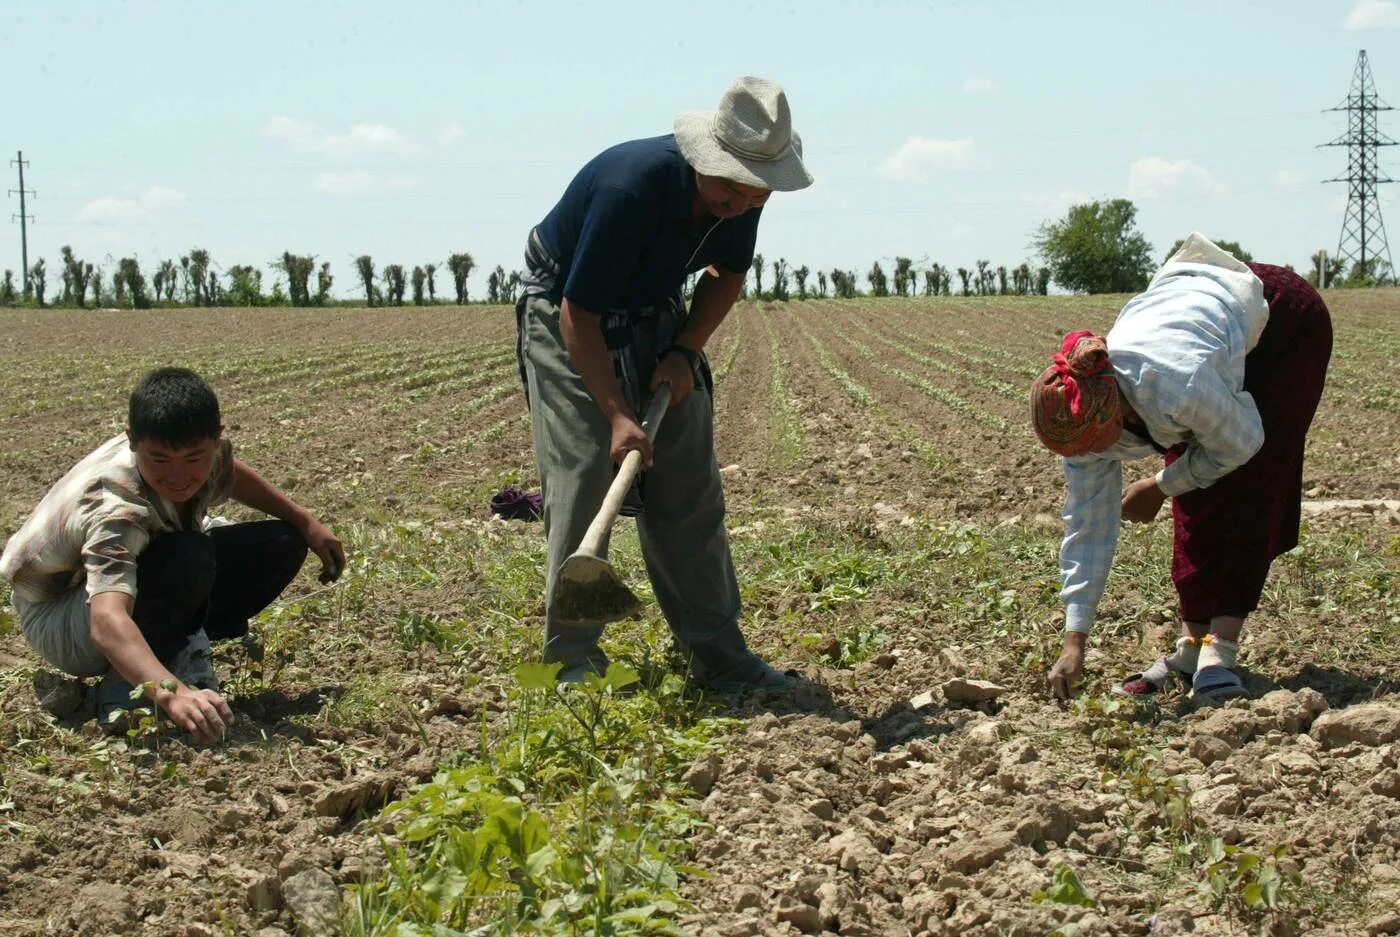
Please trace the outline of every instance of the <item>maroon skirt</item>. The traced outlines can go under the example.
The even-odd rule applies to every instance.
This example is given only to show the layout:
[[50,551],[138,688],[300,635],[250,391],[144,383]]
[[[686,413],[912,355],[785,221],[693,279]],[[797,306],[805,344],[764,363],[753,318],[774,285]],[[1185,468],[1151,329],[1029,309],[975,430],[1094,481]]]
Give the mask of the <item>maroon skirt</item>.
[[[1221,615],[1242,617],[1256,609],[1273,558],[1298,545],[1303,462],[1306,436],[1322,393],[1333,341],[1331,321],[1324,301],[1304,279],[1283,267],[1250,263],[1249,268],[1262,280],[1270,317],[1256,347],[1247,355],[1244,389],[1252,395],[1262,420],[1265,442],[1252,459],[1207,488],[1190,491],[1173,499],[1174,543],[1172,574],[1184,621],[1204,622]],[[1170,465],[1186,448],[1182,443],[1166,453]]]

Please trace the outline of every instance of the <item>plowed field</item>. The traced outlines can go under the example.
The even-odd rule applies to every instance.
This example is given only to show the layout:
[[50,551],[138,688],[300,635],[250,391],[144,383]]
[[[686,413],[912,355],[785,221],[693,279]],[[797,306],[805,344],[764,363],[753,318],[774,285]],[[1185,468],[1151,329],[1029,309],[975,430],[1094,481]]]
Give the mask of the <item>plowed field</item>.
[[[502,921],[495,932],[918,935],[1400,933],[1400,382],[1400,291],[1332,292],[1336,350],[1308,451],[1304,543],[1276,563],[1260,610],[1248,623],[1241,658],[1254,699],[1189,714],[1177,692],[1153,706],[1120,706],[1108,688],[1167,648],[1174,628],[1169,519],[1124,531],[1080,701],[1060,708],[1046,695],[1043,676],[1058,650],[1057,552],[1064,481],[1027,426],[1026,387],[1066,330],[1106,330],[1124,297],[820,301],[742,304],[712,341],[718,441],[751,645],[815,683],[785,698],[709,698],[666,681],[667,631],[655,612],[609,629],[608,651],[643,675],[643,689],[615,705],[621,741],[655,731],[609,767],[610,829],[634,830],[679,876],[641,875],[628,913],[601,924],[569,903],[599,900],[606,843],[577,833],[587,810],[544,786],[552,736],[528,727],[564,705],[552,691],[520,689],[516,668],[539,652],[544,537],[537,524],[491,520],[487,501],[506,484],[537,486],[507,309],[53,311],[0,314],[0,540],[12,533],[51,483],[123,424],[126,394],[143,371],[163,363],[196,367],[217,388],[237,454],[337,529],[353,556],[342,582],[322,588],[310,568],[253,627],[265,650],[259,663],[238,647],[217,656],[238,720],[225,743],[199,748],[166,731],[111,737],[80,715],[57,721],[35,701],[37,663],[7,612],[0,612],[0,934],[466,933]],[[540,816],[559,849],[471,862],[506,873],[464,905],[474,879],[443,874],[452,830],[481,830],[485,808],[437,803],[438,825],[406,822],[418,809],[379,811],[455,771],[508,773],[506,763],[536,767],[499,791]],[[647,598],[635,537],[620,530],[615,562]],[[963,703],[947,685],[958,676],[1002,685],[995,701]],[[569,849],[588,843],[571,893],[545,893],[568,878]]]

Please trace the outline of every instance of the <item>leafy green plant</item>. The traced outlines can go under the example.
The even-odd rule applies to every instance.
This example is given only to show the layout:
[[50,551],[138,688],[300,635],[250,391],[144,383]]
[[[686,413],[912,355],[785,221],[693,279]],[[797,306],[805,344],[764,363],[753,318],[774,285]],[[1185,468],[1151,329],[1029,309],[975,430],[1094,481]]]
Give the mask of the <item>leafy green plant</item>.
[[349,934],[430,935],[446,928],[478,934],[679,934],[673,921],[686,906],[679,892],[686,841],[701,821],[683,802],[678,778],[686,763],[712,744],[709,737],[719,724],[695,719],[685,702],[683,681],[671,674],[650,692],[627,693],[640,681],[634,670],[614,662],[603,675],[591,675],[581,684],[559,685],[557,663],[518,666],[507,727],[495,738],[484,717],[479,747],[382,813],[403,845],[389,850],[383,875],[356,888],[356,908],[342,925]]
[[1062,861],[1054,866],[1052,882],[1047,888],[1037,890],[1031,894],[1031,901],[1035,903],[1047,903],[1066,904],[1092,908],[1096,906],[1096,902],[1092,894],[1084,886],[1073,867]]
[[1301,873],[1280,864],[1289,849],[1286,845],[1276,845],[1267,849],[1262,854],[1224,843],[1218,836],[1206,841],[1202,872],[1203,878],[1202,892],[1216,910],[1223,910],[1246,919],[1259,919],[1285,906],[1291,898],[1291,890],[1302,884]]

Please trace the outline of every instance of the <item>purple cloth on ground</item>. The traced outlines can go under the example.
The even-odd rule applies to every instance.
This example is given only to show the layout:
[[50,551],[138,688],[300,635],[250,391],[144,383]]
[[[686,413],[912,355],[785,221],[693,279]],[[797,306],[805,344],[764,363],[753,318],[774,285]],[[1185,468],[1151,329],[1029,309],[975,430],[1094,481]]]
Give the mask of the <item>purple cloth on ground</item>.
[[542,494],[538,492],[526,492],[518,486],[512,485],[493,496],[490,503],[492,513],[507,519],[516,519],[529,521],[540,519],[542,512]]

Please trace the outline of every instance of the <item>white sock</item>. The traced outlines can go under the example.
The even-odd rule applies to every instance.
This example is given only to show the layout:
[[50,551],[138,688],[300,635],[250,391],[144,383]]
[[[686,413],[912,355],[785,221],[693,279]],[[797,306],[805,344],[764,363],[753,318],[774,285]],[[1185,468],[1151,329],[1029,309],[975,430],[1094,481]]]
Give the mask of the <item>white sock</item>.
[[1238,643],[1226,640],[1212,634],[1205,637],[1199,652],[1197,668],[1202,669],[1213,666],[1233,670],[1237,664]]
[[1178,638],[1174,653],[1164,659],[1171,668],[1188,676],[1193,675],[1198,666],[1198,659],[1201,649],[1199,641],[1188,636],[1184,635]]
[[1174,670],[1189,677],[1194,674],[1200,649],[1198,643],[1190,637],[1183,635],[1178,639],[1173,653],[1154,662],[1143,674],[1143,678],[1159,687],[1163,687]]

